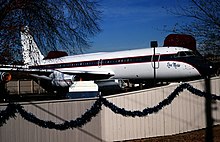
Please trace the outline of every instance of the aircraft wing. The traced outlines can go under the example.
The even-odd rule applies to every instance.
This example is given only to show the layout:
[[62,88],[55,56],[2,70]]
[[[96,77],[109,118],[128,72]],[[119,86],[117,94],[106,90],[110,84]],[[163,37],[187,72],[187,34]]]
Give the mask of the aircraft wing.
[[102,69],[93,70],[95,69],[91,70],[84,70],[80,69],[82,70],[66,69],[61,69],[57,71],[59,71],[59,72],[70,75],[77,75],[82,78],[86,80],[91,80],[106,79],[110,78],[110,77],[115,75],[113,71],[107,70],[100,70]]
[[31,74],[33,76],[34,76],[33,74],[35,74],[49,76],[51,73],[58,72],[69,75],[77,75],[83,78],[92,80],[99,79],[106,79],[112,77],[110,76],[114,76],[114,72],[112,71],[98,69],[96,70],[87,70],[65,69],[60,69],[56,70],[52,69],[32,69],[27,66],[23,65],[0,65],[0,72],[4,72],[23,73]]
[[27,67],[29,66],[21,65],[0,65],[0,72],[17,72],[30,73],[35,74],[33,73],[38,73],[42,74],[46,73],[44,74],[49,74],[54,72],[54,70],[50,69],[31,69]]
[[114,74],[114,72],[105,70],[62,70],[64,69],[60,70],[59,71],[66,74],[86,74],[101,75],[106,75],[113,76]]

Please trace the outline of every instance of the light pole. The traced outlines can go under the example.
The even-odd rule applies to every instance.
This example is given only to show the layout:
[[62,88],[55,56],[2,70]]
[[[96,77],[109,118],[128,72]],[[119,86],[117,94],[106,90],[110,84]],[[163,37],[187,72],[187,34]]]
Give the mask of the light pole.
[[156,69],[155,64],[156,66],[155,60],[155,56],[156,52],[155,54],[155,48],[159,46],[158,45],[157,41],[151,41],[150,45],[151,43],[151,48],[153,48],[153,59],[152,57],[153,61],[154,75],[154,86],[156,86]]

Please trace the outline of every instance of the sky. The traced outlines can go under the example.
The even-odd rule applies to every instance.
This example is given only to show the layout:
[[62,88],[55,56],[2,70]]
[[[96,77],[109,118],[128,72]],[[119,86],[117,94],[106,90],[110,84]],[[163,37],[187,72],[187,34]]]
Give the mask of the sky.
[[102,31],[89,40],[92,42],[90,49],[86,50],[87,53],[107,51],[114,51],[127,50],[141,48],[150,48],[150,41],[157,40],[159,46],[163,46],[163,41],[169,33],[162,29],[168,29],[172,29],[176,23],[185,23],[190,22],[185,17],[177,16],[167,11],[167,9],[175,9],[180,4],[182,5],[187,4],[185,0],[100,0],[99,2],[102,13],[102,18],[99,24],[102,30]]

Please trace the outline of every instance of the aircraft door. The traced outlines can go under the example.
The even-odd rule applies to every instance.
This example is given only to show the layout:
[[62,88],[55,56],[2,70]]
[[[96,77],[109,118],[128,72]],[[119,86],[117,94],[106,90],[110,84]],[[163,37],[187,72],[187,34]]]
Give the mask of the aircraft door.
[[101,58],[98,62],[98,67],[101,68],[102,64],[102,60]]
[[156,55],[152,55],[151,60],[151,64],[153,69],[156,68],[154,69],[159,69],[159,68],[160,54],[154,54]]

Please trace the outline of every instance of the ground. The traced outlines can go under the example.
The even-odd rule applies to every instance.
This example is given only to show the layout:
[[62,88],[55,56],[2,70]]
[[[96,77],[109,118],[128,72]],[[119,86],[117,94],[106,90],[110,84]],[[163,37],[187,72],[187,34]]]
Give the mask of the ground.
[[[180,134],[169,136],[158,137],[143,139],[135,140],[130,140],[125,142],[193,142],[191,141],[196,142],[205,142],[205,129],[201,129],[203,130],[192,131],[194,132],[188,132]],[[216,126],[214,126],[213,129],[213,141],[216,142],[220,142],[220,125]]]

